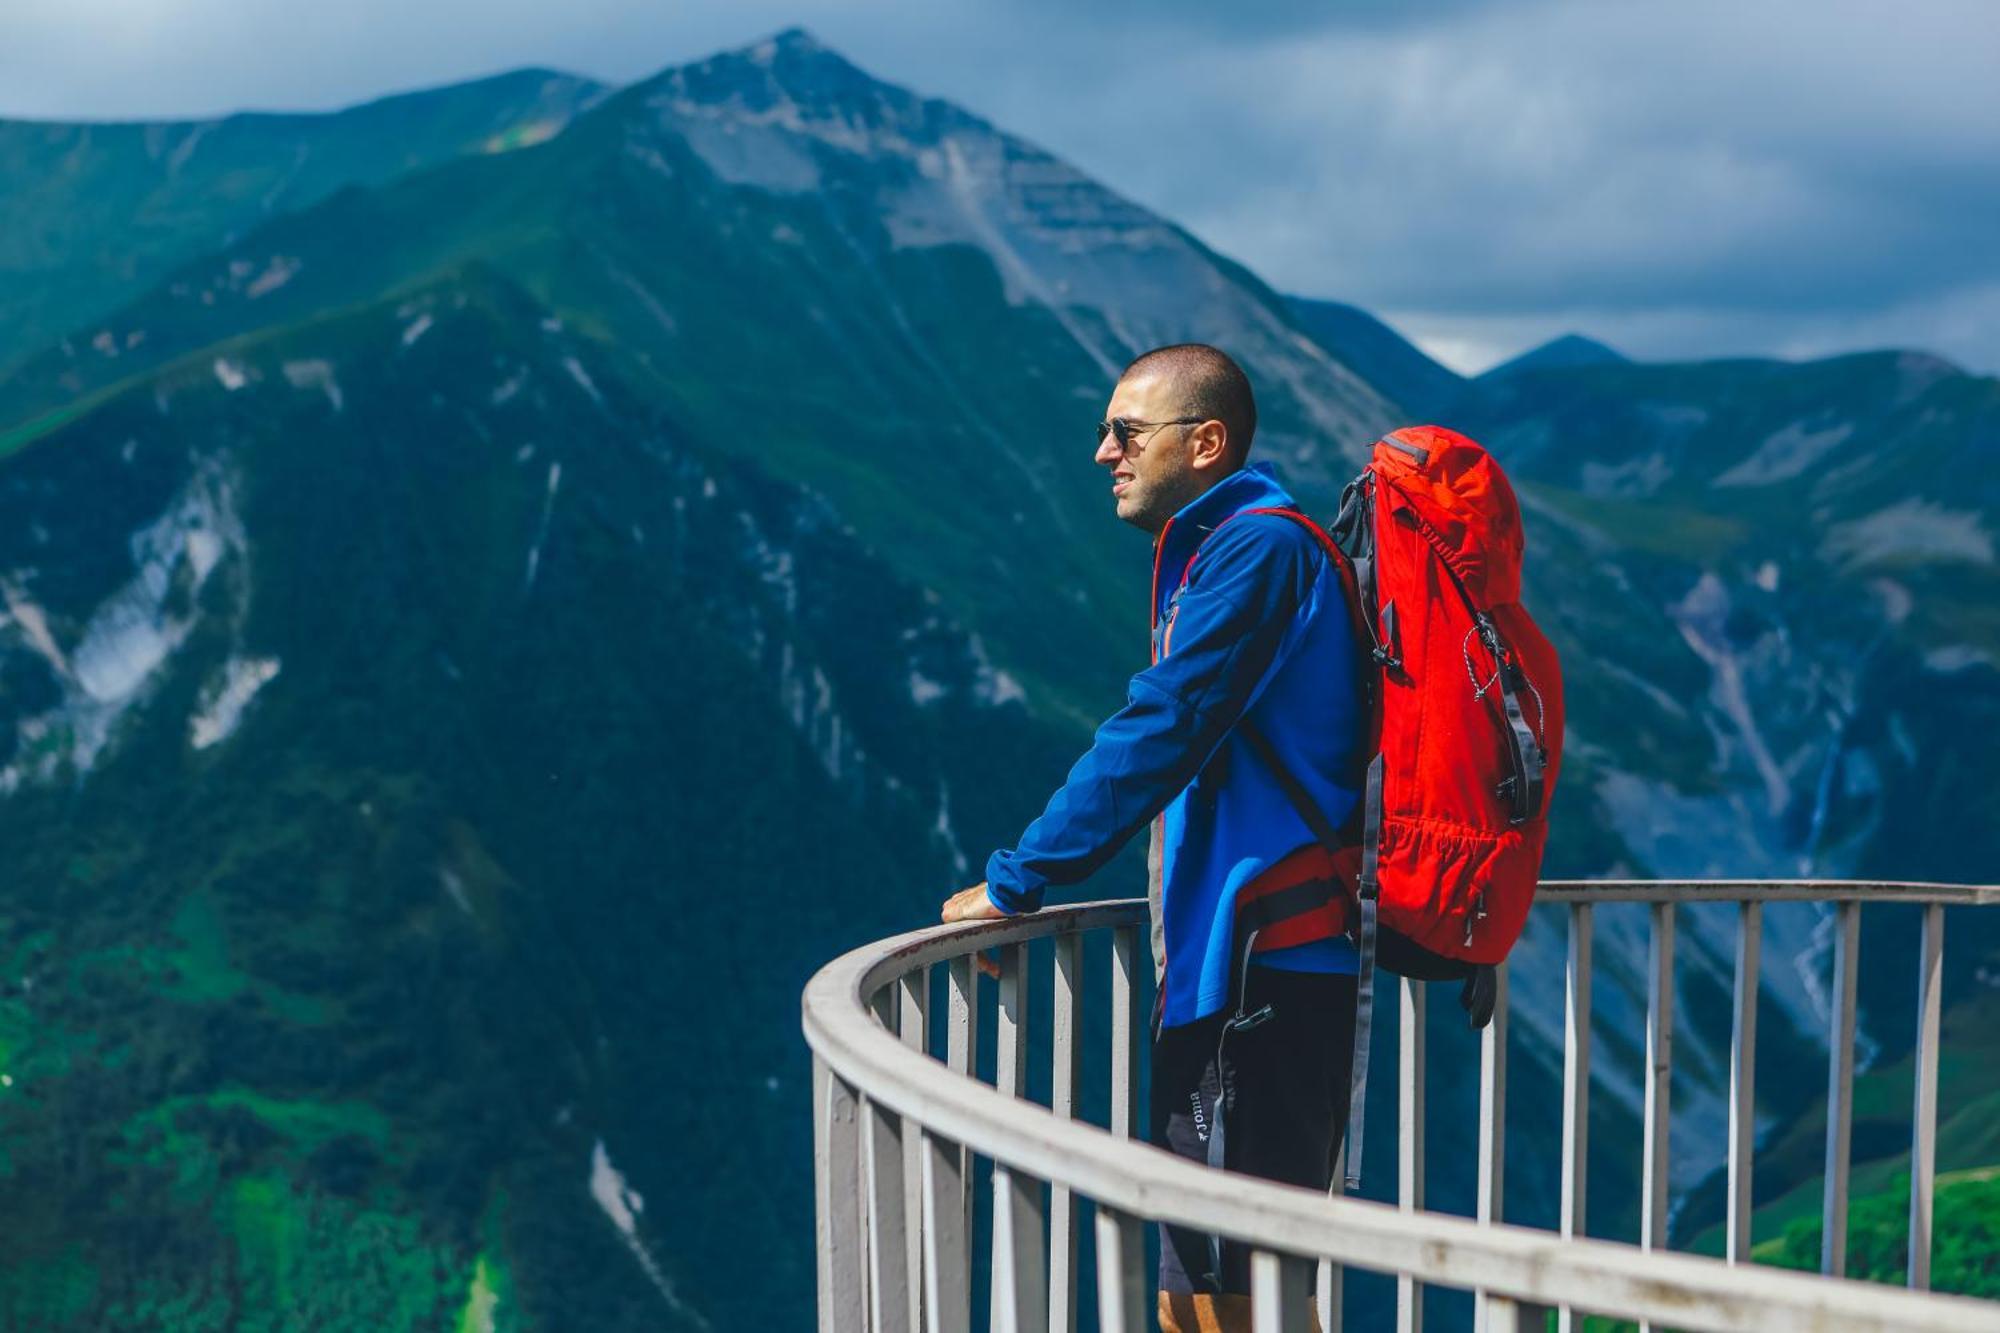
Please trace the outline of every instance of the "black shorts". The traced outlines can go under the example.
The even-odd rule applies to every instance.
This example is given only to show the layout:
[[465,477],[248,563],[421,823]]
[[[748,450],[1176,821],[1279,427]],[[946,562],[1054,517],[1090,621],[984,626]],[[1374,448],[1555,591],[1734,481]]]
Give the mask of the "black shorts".
[[[1151,1141],[1206,1166],[1218,1099],[1225,1105],[1224,1169],[1326,1191],[1347,1118],[1356,990],[1355,976],[1292,972],[1253,965],[1242,1011],[1252,1014],[1268,1003],[1272,1016],[1257,1025],[1224,1031],[1234,1009],[1156,1033],[1151,1070]],[[1163,1225],[1159,1269],[1160,1291],[1175,1294],[1248,1294],[1249,1248],[1231,1243],[1221,1245],[1219,1274],[1208,1235]]]

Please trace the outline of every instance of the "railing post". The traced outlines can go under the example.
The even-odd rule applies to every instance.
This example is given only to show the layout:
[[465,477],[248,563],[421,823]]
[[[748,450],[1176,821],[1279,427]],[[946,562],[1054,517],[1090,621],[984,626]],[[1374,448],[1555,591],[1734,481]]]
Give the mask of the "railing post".
[[[1504,962],[1496,967],[1493,1017],[1481,1034],[1477,1173],[1475,1219],[1489,1225],[1503,1220],[1508,1011],[1508,968]],[[1481,1289],[1474,1292],[1475,1329],[1484,1330],[1490,1328],[1488,1294]]]
[[[977,1001],[979,974],[971,955],[962,955],[947,962],[948,995],[947,1062],[953,1072],[967,1078],[976,1078],[977,1067],[978,1006]],[[969,1288],[970,1238],[973,1233],[973,1155],[969,1149],[957,1146],[958,1160],[951,1177],[958,1190],[956,1260],[959,1270],[954,1279],[959,1289]]]
[[1485,1300],[1486,1322],[1484,1326],[1485,1333],[1528,1333],[1532,1330],[1539,1333],[1542,1326],[1541,1321],[1530,1321],[1527,1310],[1511,1298],[1493,1295],[1488,1295]]
[[873,1333],[913,1333],[910,1295],[916,1284],[912,1281],[908,1258],[909,1218],[905,1211],[903,1122],[900,1116],[871,1101],[865,1104],[863,1143],[868,1186],[867,1208],[869,1268],[868,1293]]
[[1648,995],[1642,1160],[1641,1247],[1648,1250],[1665,1248],[1669,1187],[1675,936],[1675,907],[1670,901],[1652,904],[1648,959]]
[[1928,1290],[1930,1283],[1940,1027],[1943,933],[1943,904],[1934,902],[1925,907],[1922,927],[1915,1057],[1907,1272],[1909,1287]]
[[815,1162],[818,1326],[823,1333],[855,1333],[863,1328],[866,1316],[859,1118],[855,1091],[814,1057]]
[[1852,900],[1838,903],[1836,909],[1832,974],[1829,995],[1829,1050],[1827,1112],[1828,1119],[1824,1169],[1821,1272],[1836,1278],[1845,1274],[1852,1111],[1860,901]]
[[[1586,1235],[1586,1205],[1593,923],[1590,903],[1571,904],[1565,979],[1565,1034],[1563,1080],[1560,1233],[1565,1240]],[[1558,1333],[1570,1333],[1578,1325],[1573,1310],[1565,1305],[1558,1310]]]
[[[992,1174],[993,1207],[990,1328],[1011,1333],[1046,1333],[1048,1320],[1041,1183],[996,1162]],[[1001,949],[996,1032],[996,1090],[1014,1097],[1024,1097],[1027,1069],[1028,1000],[1026,946],[1014,943]]]
[[992,1313],[991,1326],[995,1333],[1046,1333],[1048,1326],[1047,1280],[1043,1246],[1043,1208],[1040,1182],[1011,1168],[996,1166],[993,1175],[994,1216],[993,1221]]
[[1747,901],[1740,904],[1735,965],[1734,998],[1730,1068],[1727,1161],[1726,1256],[1729,1263],[1749,1262],[1751,1243],[1752,1183],[1755,1130],[1754,1074],[1761,937],[1761,902]]
[[[1082,984],[1082,937],[1070,930],[1057,936],[1054,942],[1053,991],[1053,1056],[1051,1110],[1063,1119],[1075,1119],[1081,1062],[1079,998]],[[1049,1203],[1050,1333],[1075,1333],[1078,1301],[1076,1203],[1069,1186],[1051,1181]]]
[[[1340,1333],[1342,1322],[1342,1266],[1330,1259],[1322,1258],[1315,1267],[1314,1306],[1322,1333]],[[1341,1163],[1336,1162],[1336,1191],[1339,1187]]]
[[[1399,1033],[1399,1128],[1398,1203],[1403,1212],[1422,1211],[1424,1200],[1424,1158],[1426,1014],[1424,982],[1405,977],[1400,980]],[[1423,1326],[1423,1288],[1410,1275],[1397,1274],[1397,1333],[1421,1333]]]
[[[902,1136],[906,1268],[909,1275],[907,1325],[913,1330],[924,1328],[925,1283],[923,1278],[924,1246],[921,1223],[924,1215],[923,1146],[918,1133],[906,1132]],[[931,969],[923,966],[905,974],[898,982],[898,1035],[904,1046],[923,1054],[929,1053],[930,985]]]
[[1135,1021],[1136,972],[1141,955],[1137,927],[1117,927],[1113,933],[1110,1093],[1110,1130],[1119,1138],[1131,1138],[1136,1131],[1136,1070],[1138,1030]]
[[1094,1212],[1097,1259],[1098,1326],[1102,1333],[1144,1333],[1151,1325],[1151,1302],[1147,1299],[1148,1285],[1144,1271],[1145,1247],[1140,1220],[1099,1204]]
[[922,1145],[924,1284],[927,1333],[970,1333],[969,1228],[965,1204],[968,1180],[963,1168],[968,1154],[955,1142],[921,1131],[919,1137]]
[[1260,1249],[1252,1253],[1251,1268],[1252,1333],[1308,1333],[1311,1327],[1309,1296],[1310,1270],[1305,1260]]

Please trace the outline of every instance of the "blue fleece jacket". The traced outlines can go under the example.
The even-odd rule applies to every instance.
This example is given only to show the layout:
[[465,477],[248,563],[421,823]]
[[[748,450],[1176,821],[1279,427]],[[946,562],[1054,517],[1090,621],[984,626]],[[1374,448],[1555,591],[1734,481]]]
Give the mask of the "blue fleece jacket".
[[[1161,912],[1166,955],[1162,1022],[1171,1027],[1222,1009],[1227,998],[1236,893],[1281,859],[1316,840],[1270,772],[1232,727],[1247,715],[1334,825],[1345,821],[1358,798],[1351,767],[1362,715],[1354,635],[1340,575],[1309,532],[1289,518],[1241,511],[1294,505],[1269,465],[1261,462],[1230,475],[1176,514],[1156,540],[1153,614],[1155,662],[1131,680],[1125,706],[1099,727],[1092,745],[1014,848],[996,851],[986,865],[989,898],[1008,914],[1039,909],[1046,887],[1075,884],[1092,874],[1156,817],[1162,817]],[[1257,962],[1296,970],[1352,973],[1357,961],[1348,940],[1337,938],[1257,955]]]

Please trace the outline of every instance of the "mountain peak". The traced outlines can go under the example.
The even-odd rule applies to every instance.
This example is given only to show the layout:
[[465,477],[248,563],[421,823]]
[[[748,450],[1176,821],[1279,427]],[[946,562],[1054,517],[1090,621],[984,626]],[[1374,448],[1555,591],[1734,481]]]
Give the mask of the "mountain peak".
[[1483,373],[1479,378],[1489,380],[1501,378],[1525,371],[1595,365],[1628,363],[1630,359],[1605,344],[1576,333],[1567,333],[1544,343]]
[[838,55],[806,27],[795,25],[784,29],[745,50],[755,58],[769,59],[780,51],[793,55]]

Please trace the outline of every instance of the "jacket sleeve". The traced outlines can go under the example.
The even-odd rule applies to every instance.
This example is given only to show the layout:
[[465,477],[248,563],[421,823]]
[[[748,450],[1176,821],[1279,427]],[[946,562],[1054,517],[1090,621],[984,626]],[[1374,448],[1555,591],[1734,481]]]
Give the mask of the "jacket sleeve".
[[1225,524],[1203,545],[1174,615],[1168,654],[1131,680],[1125,706],[1099,727],[1093,743],[1014,848],[994,852],[987,864],[988,897],[1008,914],[1038,910],[1046,887],[1077,883],[1095,872],[1187,786],[1251,704],[1291,643],[1295,614],[1310,588],[1322,556],[1312,538],[1288,518],[1251,516]]

